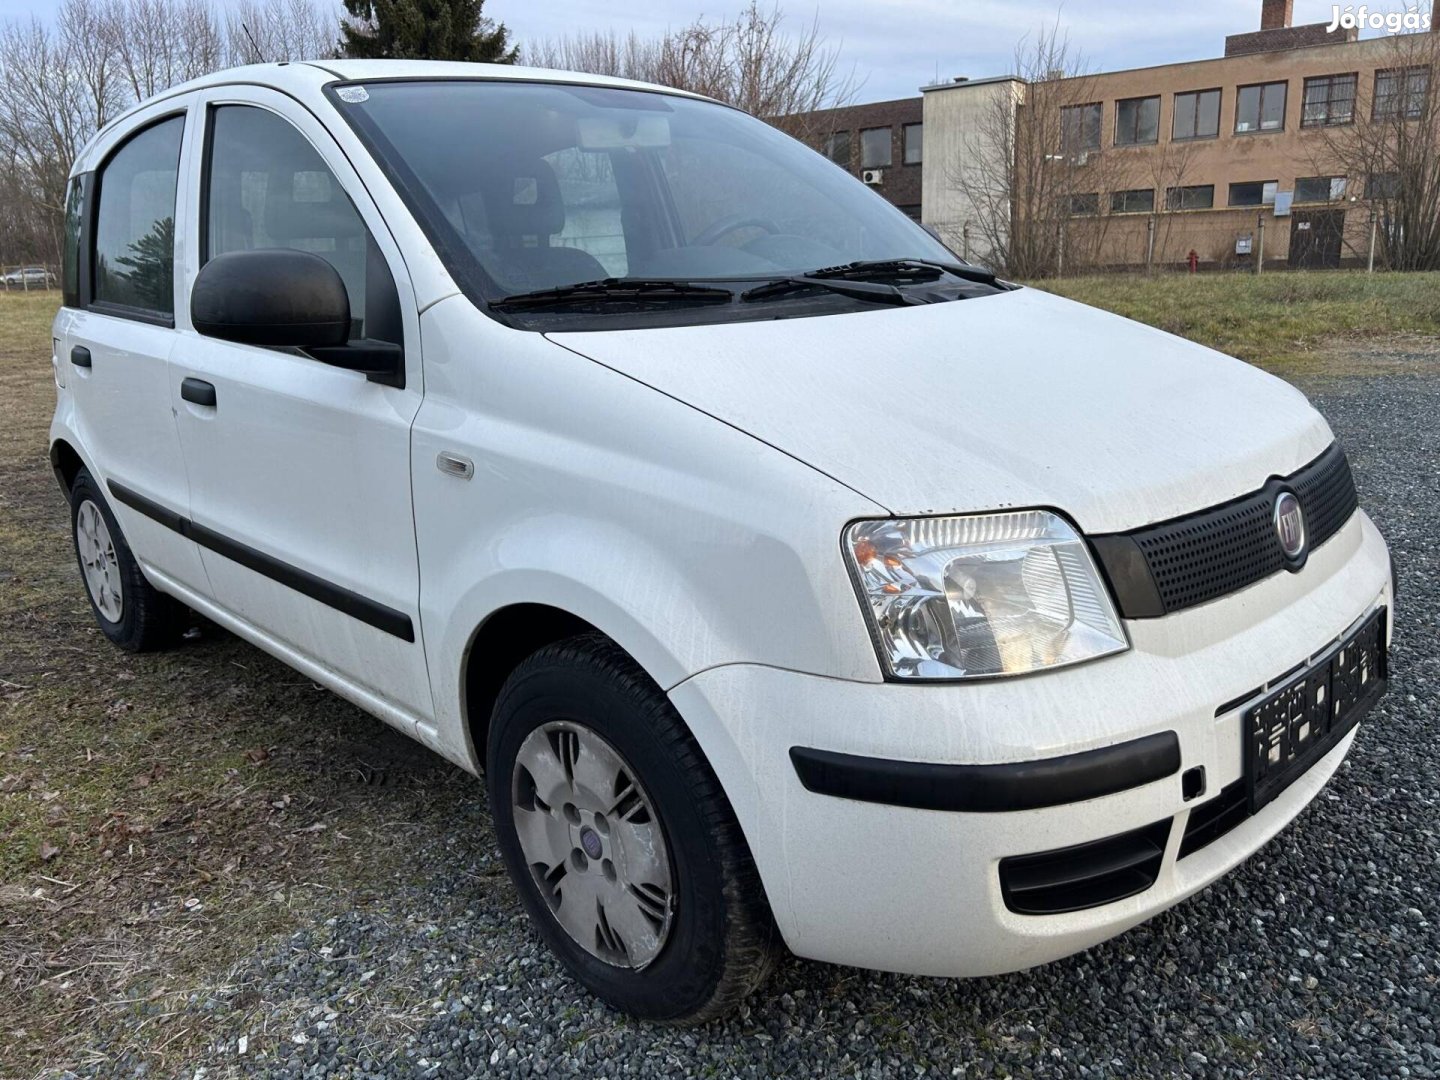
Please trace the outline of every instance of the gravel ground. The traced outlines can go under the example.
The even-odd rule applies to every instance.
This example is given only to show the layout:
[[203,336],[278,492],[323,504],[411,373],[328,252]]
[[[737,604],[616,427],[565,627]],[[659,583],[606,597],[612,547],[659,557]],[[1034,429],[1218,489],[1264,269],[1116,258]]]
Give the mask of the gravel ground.
[[[1400,590],[1391,693],[1362,728],[1355,750],[1314,807],[1234,874],[1150,923],[1083,955],[1020,975],[969,981],[907,978],[788,960],[738,1018],[694,1031],[636,1025],[600,1007],[564,975],[528,927],[504,877],[482,809],[415,856],[421,879],[360,910],[345,910],[279,943],[265,943],[225,988],[192,1004],[213,1014],[214,1043],[203,1073],[257,1072],[274,1075],[537,1076],[1271,1076],[1440,1077],[1440,822],[1433,748],[1440,730],[1440,671],[1433,647],[1440,613],[1440,486],[1436,466],[1440,387],[1430,346],[1413,355],[1387,353],[1393,374],[1312,380],[1304,384],[1347,446],[1365,505],[1387,534],[1399,565]],[[121,1060],[107,1067],[126,1072],[139,1063]]]

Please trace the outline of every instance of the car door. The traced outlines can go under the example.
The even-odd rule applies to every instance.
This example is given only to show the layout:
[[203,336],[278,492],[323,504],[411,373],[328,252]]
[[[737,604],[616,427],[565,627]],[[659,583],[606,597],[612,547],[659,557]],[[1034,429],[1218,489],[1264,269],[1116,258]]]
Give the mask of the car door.
[[317,253],[336,267],[349,292],[353,336],[401,343],[407,359],[402,385],[390,385],[294,351],[239,344],[199,335],[182,311],[170,386],[190,482],[193,525],[216,602],[273,641],[319,663],[390,708],[376,710],[414,735],[413,723],[432,712],[419,626],[419,576],[410,489],[410,428],[422,398],[418,314],[398,250],[347,161],[318,120],[288,97],[259,87],[222,87],[202,95],[205,147],[190,219],[196,257],[186,271],[186,294],[203,262],[230,251],[290,247]]
[[167,577],[201,593],[207,584],[196,544],[170,525],[188,512],[189,495],[169,386],[168,358],[176,339],[176,223],[188,210],[189,185],[181,182],[192,139],[187,132],[188,95],[153,105],[115,132],[98,149],[98,166],[74,182],[80,220],[77,286],[56,326],[59,339],[58,361],[66,366],[65,381],[74,401],[76,430],[84,456],[101,484],[133,552],[152,579]]

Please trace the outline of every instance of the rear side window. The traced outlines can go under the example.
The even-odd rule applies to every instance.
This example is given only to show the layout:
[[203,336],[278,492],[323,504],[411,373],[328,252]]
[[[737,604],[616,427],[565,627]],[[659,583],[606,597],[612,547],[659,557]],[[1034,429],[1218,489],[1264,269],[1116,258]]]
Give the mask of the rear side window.
[[62,274],[62,302],[64,306],[75,307],[79,306],[79,252],[83,199],[83,181],[79,176],[70,181],[65,208]]
[[176,116],[142,130],[120,146],[100,171],[94,259],[94,301],[168,319],[174,313],[174,253],[176,192],[184,117]]
[[212,109],[211,147],[207,180],[206,259],[230,252],[266,248],[289,248],[315,253],[333,265],[346,285],[352,317],[352,338],[371,336],[393,339],[365,325],[369,279],[377,273],[388,277],[382,260],[371,258],[372,240],[362,218],[318,152],[286,119],[255,106],[225,105]]

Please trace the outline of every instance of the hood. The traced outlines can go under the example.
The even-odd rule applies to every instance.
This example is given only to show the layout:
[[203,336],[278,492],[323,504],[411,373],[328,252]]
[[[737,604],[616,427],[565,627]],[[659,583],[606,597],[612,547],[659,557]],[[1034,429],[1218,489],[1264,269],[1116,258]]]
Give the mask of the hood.
[[1145,326],[1031,288],[929,306],[875,309],[830,316],[671,328],[551,334],[551,340],[754,435],[902,516],[1043,506],[1059,509],[1090,534],[1125,530],[1211,506],[1262,487],[1271,476],[1288,474],[1321,454],[1333,438],[1323,418],[1290,385],[1242,362]]

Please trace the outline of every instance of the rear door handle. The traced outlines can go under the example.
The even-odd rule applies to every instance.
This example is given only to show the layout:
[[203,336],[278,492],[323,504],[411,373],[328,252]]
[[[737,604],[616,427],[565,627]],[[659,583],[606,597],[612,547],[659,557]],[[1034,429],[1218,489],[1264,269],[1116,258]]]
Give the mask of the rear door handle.
[[182,381],[181,390],[181,396],[183,400],[199,405],[214,408],[217,403],[215,386],[210,382],[188,376]]
[[72,348],[70,355],[70,360],[73,366],[88,369],[92,367],[92,360],[90,350],[86,347],[77,345]]

